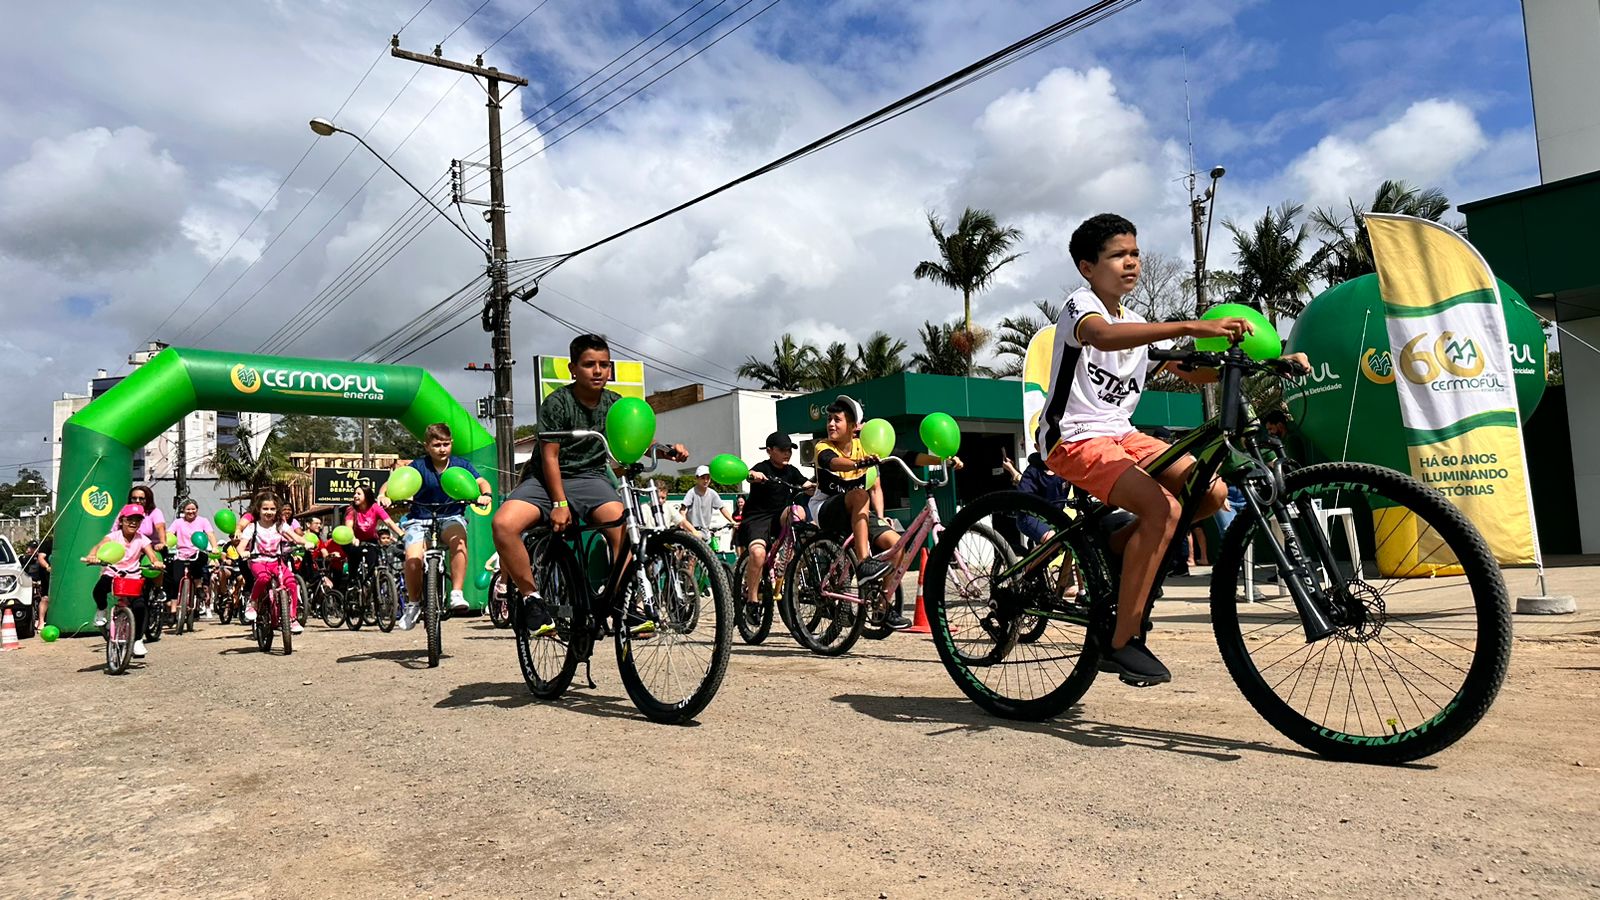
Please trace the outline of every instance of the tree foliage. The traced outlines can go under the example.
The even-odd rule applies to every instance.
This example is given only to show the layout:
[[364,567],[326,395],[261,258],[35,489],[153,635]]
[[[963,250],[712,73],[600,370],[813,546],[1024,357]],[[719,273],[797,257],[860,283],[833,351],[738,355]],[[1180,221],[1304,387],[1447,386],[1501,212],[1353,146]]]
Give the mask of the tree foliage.
[[809,343],[797,344],[791,333],[785,333],[773,346],[770,360],[762,361],[751,355],[737,369],[737,376],[759,382],[763,388],[774,390],[796,391],[804,389],[812,364],[818,354],[816,348]]
[[972,317],[972,296],[988,287],[999,269],[1019,258],[1021,254],[1007,252],[1022,239],[1022,232],[1014,227],[1001,227],[991,212],[967,207],[953,232],[945,233],[946,222],[929,212],[927,220],[940,257],[938,261],[924,260],[915,267],[912,277],[931,281],[962,293],[964,311],[963,330],[969,334],[974,333]]
[[[1398,180],[1386,180],[1377,189],[1370,205],[1364,208],[1352,199],[1348,199],[1349,215],[1329,209],[1317,209],[1310,214],[1310,220],[1325,237],[1323,262],[1319,275],[1331,285],[1376,272],[1365,217],[1366,212],[1403,214],[1439,222],[1452,205],[1447,196],[1438,188],[1419,188]],[[1458,231],[1464,231],[1464,223],[1454,223],[1449,226]]]
[[1325,249],[1319,248],[1307,254],[1309,231],[1305,224],[1296,222],[1303,210],[1302,205],[1285,202],[1275,209],[1268,208],[1260,219],[1247,226],[1241,226],[1230,220],[1223,222],[1234,238],[1240,302],[1264,312],[1275,326],[1280,317],[1295,318],[1302,312],[1311,293],[1312,282],[1322,267]]

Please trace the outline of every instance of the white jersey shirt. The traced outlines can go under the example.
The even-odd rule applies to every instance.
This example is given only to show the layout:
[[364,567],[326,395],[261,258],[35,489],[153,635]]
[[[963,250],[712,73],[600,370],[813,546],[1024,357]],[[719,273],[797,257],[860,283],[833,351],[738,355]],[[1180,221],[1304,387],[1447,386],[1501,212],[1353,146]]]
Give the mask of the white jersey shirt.
[[[1038,447],[1045,456],[1060,442],[1075,442],[1097,437],[1120,437],[1134,430],[1131,419],[1152,368],[1147,345],[1119,351],[1104,350],[1082,344],[1077,331],[1088,317],[1098,315],[1113,324],[1142,323],[1147,320],[1123,303],[1118,315],[1112,315],[1091,288],[1082,287],[1068,297],[1055,328],[1049,390],[1039,424]],[[1165,339],[1150,346],[1166,349],[1173,343]]]

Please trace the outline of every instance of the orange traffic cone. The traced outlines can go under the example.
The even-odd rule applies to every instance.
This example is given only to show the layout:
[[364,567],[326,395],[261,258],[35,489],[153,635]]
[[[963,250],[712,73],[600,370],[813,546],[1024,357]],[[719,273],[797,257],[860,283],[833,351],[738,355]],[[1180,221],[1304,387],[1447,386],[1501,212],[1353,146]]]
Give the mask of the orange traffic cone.
[[921,634],[931,634],[932,630],[926,614],[923,592],[923,585],[927,560],[927,552],[925,548],[920,557],[915,608],[912,626],[906,630],[910,633]]
[[0,624],[0,651],[8,651],[21,649],[11,608],[7,608],[4,613],[3,624]]

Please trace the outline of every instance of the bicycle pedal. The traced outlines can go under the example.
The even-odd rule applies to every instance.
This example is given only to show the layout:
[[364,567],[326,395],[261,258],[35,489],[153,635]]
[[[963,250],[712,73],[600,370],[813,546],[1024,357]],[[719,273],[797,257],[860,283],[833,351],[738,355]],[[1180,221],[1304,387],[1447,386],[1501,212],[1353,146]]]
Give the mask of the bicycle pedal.
[[1142,688],[1154,687],[1166,682],[1141,680],[1132,678],[1127,676],[1119,676],[1119,679],[1122,683],[1131,687]]

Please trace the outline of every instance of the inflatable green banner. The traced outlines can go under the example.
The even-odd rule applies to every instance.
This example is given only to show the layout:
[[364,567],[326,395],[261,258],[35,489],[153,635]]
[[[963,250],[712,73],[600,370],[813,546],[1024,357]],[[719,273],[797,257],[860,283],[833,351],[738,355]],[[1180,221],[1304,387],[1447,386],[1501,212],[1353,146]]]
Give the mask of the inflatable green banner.
[[[68,633],[93,631],[94,604],[90,594],[100,569],[75,563],[115,526],[114,517],[131,487],[132,454],[195,409],[327,415],[395,419],[420,439],[428,424],[443,422],[453,431],[455,453],[468,458],[499,493],[494,439],[425,369],[336,361],[263,356],[168,347],[72,417],[63,427],[61,464],[57,491],[56,558],[68,562],[55,569],[48,621]],[[491,510],[469,506],[469,574],[483,567],[492,552]],[[464,587],[473,608],[483,607],[486,593],[469,576]]]

